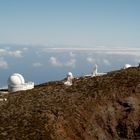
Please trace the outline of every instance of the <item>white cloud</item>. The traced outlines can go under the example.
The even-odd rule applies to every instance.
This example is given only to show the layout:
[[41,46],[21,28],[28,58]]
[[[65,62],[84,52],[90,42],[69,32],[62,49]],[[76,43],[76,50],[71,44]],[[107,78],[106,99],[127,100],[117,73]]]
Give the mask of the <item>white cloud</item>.
[[10,51],[6,49],[0,49],[0,56],[7,56],[18,57],[18,58],[22,57],[22,51],[18,50],[12,51]]
[[41,50],[48,53],[49,52],[61,52],[59,53],[66,52],[80,52],[78,51],[87,52],[92,52],[100,54],[100,53],[114,55],[128,55],[139,56],[140,54],[140,48],[133,48],[125,47],[127,48],[123,47],[125,48],[121,47],[114,48],[104,47],[96,47],[92,48],[91,46],[91,48],[77,47],[74,48],[70,47],[65,48],[61,47],[58,48],[57,46],[56,48],[54,47],[50,48],[44,48]]
[[87,62],[92,63],[92,64],[95,63],[96,59],[95,61],[95,58],[91,57],[88,57],[86,58]]
[[62,64],[58,59],[54,57],[50,57],[49,61],[52,66],[62,66]]
[[104,58],[98,58],[88,57],[86,58],[87,62],[89,62],[91,64],[96,64],[94,63],[100,64],[104,64],[109,66],[110,65],[111,65],[109,61],[110,60],[108,60]]
[[26,51],[28,51],[28,49],[29,48],[25,47],[21,50]]
[[33,63],[33,67],[39,67],[43,66],[43,64],[38,62],[34,62],[36,63]]
[[74,68],[76,65],[76,59],[72,58],[68,61],[66,62],[61,62],[57,59],[59,58],[54,57],[50,57],[49,61],[52,66],[60,66],[58,67],[63,66],[70,67]]
[[74,68],[76,65],[76,59],[70,59],[70,61],[66,62],[65,66]]
[[2,59],[0,59],[0,68],[3,69],[7,69],[8,67],[8,65],[7,61],[6,61]]
[[19,58],[22,57],[22,51],[18,50],[14,51],[10,51],[7,53],[11,56]]
[[109,61],[110,60],[104,59],[103,58],[103,63],[106,65],[111,65]]
[[6,55],[7,51],[4,49],[0,49],[0,56],[2,56]]

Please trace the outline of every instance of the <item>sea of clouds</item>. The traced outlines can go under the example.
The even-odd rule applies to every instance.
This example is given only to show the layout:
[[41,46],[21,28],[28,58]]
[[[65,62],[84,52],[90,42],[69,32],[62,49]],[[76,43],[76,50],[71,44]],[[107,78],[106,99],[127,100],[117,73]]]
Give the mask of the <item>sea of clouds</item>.
[[80,76],[84,75],[89,74],[91,73],[94,66],[94,64],[98,64],[98,71],[102,72],[106,72],[114,70],[120,69],[124,66],[123,65],[127,63],[132,65],[133,66],[137,66],[140,61],[140,49],[138,48],[122,48],[116,47],[118,48],[105,47],[103,46],[86,48],[82,47],[78,47],[72,46],[73,47],[66,46],[60,47],[62,46],[49,46],[33,45],[1,44],[0,45],[0,72],[1,70],[0,77],[0,87],[5,87],[7,84],[7,80],[9,76],[13,73],[19,73],[23,75],[28,81],[32,81],[36,83],[37,84],[55,80],[59,80],[64,79],[68,71],[70,71],[76,76]]

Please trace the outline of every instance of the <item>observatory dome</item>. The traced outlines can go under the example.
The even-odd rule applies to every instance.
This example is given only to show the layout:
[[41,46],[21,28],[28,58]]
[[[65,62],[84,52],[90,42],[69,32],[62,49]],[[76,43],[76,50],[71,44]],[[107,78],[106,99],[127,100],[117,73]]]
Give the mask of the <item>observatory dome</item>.
[[25,83],[25,81],[22,75],[17,73],[15,73],[9,77],[8,80],[8,85],[20,85]]
[[70,72],[68,72],[67,76],[73,78],[73,74]]
[[13,74],[9,77],[7,82],[8,86],[8,91],[13,92],[17,91],[26,90],[33,89],[34,87],[34,83],[32,82],[25,82],[24,78],[21,74],[15,73]]
[[125,64],[123,68],[124,69],[130,68],[132,66],[129,64]]

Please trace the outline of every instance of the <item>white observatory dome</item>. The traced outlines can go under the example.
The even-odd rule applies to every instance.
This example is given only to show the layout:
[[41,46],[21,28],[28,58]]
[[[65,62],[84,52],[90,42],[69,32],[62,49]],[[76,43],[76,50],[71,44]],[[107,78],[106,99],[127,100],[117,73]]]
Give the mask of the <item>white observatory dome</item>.
[[132,66],[129,64],[125,64],[123,68],[124,69],[130,68]]
[[25,81],[22,75],[17,73],[15,73],[9,77],[8,80],[8,85],[20,85],[25,83]]
[[65,84],[63,85],[70,86],[72,85],[72,79],[74,78],[72,73],[70,72],[68,72],[67,77],[67,81],[63,83]]
[[73,74],[70,72],[68,72],[67,76],[73,78]]
[[8,86],[8,90],[12,92],[23,90],[33,89],[34,87],[34,83],[32,82],[25,82],[24,78],[21,74],[15,73],[13,74],[9,77],[7,82]]

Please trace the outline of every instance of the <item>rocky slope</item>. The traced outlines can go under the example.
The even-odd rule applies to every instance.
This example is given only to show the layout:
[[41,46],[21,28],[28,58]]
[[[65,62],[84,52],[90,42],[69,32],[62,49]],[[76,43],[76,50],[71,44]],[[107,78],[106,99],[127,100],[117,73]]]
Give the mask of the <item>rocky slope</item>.
[[0,102],[0,140],[68,140],[124,140],[131,139],[140,140],[140,68],[130,68],[128,69],[111,72],[106,75],[98,77],[81,77],[77,79],[74,79],[73,85],[69,87],[63,85],[63,81],[51,82],[43,84],[37,86],[32,90],[17,92],[4,95],[7,101]]

